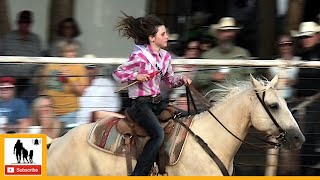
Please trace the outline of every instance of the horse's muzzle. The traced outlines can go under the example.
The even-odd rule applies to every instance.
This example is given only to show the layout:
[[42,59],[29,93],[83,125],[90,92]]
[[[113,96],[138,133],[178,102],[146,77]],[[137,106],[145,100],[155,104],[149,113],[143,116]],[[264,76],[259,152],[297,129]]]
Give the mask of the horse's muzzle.
[[282,144],[284,149],[291,150],[296,150],[301,148],[303,143],[306,141],[305,137],[299,129],[297,129],[291,128],[293,129],[289,129],[285,132],[287,132],[283,141],[279,142]]

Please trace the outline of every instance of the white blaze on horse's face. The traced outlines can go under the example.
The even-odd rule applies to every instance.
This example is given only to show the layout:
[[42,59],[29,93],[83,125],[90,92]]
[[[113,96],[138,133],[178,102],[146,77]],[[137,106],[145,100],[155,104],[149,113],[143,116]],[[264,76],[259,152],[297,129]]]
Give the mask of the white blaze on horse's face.
[[[305,140],[305,138],[300,129],[296,121],[288,108],[286,101],[280,96],[275,88],[274,88],[278,80],[278,76],[276,76],[266,85],[262,84],[251,75],[251,78],[254,88],[259,94],[261,98],[265,103],[270,112],[276,121],[279,125],[286,133],[284,141],[281,142],[284,148],[289,149],[297,149],[301,147]],[[262,104],[254,93],[253,96],[251,116],[251,122],[254,127],[258,130],[265,132],[269,135],[275,136],[279,135],[279,130],[275,123],[272,120],[265,109]],[[263,92],[265,92],[265,97],[263,97]]]

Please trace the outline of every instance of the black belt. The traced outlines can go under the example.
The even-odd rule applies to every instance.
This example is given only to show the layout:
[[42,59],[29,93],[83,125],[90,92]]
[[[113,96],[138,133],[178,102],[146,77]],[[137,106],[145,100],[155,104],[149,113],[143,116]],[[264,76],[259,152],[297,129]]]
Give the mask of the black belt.
[[135,99],[136,100],[142,102],[148,102],[152,103],[157,104],[162,100],[162,96],[160,95],[158,95],[154,97],[150,96],[141,96]]

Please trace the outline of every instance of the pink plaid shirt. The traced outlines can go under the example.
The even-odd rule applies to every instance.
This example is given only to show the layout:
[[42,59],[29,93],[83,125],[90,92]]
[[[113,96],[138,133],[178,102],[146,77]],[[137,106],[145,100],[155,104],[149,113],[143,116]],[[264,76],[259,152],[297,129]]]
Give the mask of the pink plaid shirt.
[[172,68],[171,62],[171,58],[170,54],[162,48],[158,54],[153,52],[150,45],[135,45],[134,51],[132,52],[128,61],[121,65],[114,71],[113,76],[116,81],[120,83],[131,82],[136,80],[137,74],[150,74],[156,71],[161,71],[159,73],[147,82],[140,82],[128,88],[129,97],[134,99],[140,96],[155,96],[161,93],[160,88],[160,81],[163,80],[168,86],[173,88],[182,86],[184,83],[182,79],[184,75],[175,75]]

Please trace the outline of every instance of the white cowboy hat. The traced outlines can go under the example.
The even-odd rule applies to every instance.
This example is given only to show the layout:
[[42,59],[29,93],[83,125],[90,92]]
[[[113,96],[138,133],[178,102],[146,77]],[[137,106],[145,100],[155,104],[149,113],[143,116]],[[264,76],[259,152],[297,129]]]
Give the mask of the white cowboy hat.
[[295,37],[312,36],[317,33],[320,32],[320,26],[316,23],[311,21],[309,22],[304,22],[300,23],[299,28],[299,30],[297,31],[293,30],[292,32],[291,30],[291,34],[294,38]]
[[215,24],[211,25],[211,29],[216,30],[238,30],[243,28],[238,26],[237,27],[235,19],[232,17],[224,17],[219,20],[218,24]]

